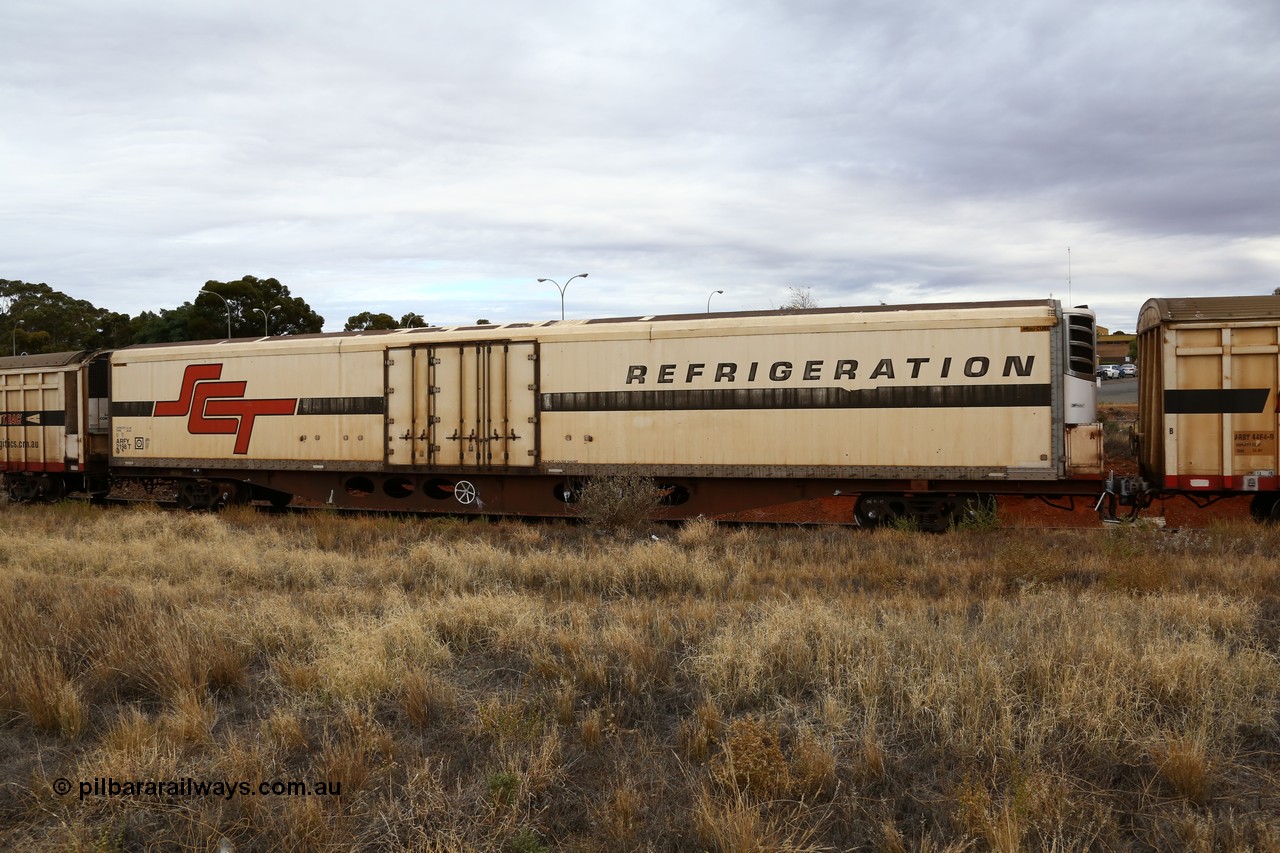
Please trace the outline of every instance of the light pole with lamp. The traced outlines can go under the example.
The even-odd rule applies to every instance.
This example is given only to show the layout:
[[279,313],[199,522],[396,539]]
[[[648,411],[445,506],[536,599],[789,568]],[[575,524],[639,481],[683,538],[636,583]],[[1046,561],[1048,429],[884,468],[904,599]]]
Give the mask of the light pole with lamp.
[[715,290],[708,296],[707,301],[706,313],[710,313],[710,306],[711,298],[715,295],[724,293],[724,290]]
[[564,299],[564,295],[570,282],[575,279],[580,277],[584,278],[588,276],[587,272],[573,276],[567,280],[563,286],[554,280],[547,278],[539,278],[538,283],[549,282],[554,284],[560,292],[562,321],[565,319]]
[[232,336],[231,329],[231,309],[228,300],[219,293],[201,288],[199,294],[208,294],[216,296],[222,300],[226,306],[227,318],[227,337],[229,340]]
[[264,323],[264,337],[269,337],[268,322],[268,318],[274,311],[282,309],[282,305],[276,305],[265,311],[260,308],[254,308],[253,311],[262,315]]
[[16,332],[19,325],[24,325],[25,321],[22,319],[18,319],[13,326],[12,335],[12,345],[13,355],[17,356],[16,339]]

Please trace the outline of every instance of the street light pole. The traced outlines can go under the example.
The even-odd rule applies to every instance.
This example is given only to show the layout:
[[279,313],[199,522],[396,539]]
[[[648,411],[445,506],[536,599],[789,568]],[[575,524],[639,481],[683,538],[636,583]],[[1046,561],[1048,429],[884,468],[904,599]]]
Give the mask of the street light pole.
[[227,337],[229,340],[232,336],[231,329],[231,311],[229,301],[222,295],[213,291],[202,288],[199,294],[208,294],[216,296],[222,300],[226,306],[227,318]]
[[563,286],[554,280],[547,278],[539,278],[538,283],[549,282],[554,284],[560,292],[561,302],[561,315],[562,322],[565,318],[564,295],[570,282],[578,277],[586,278],[589,274],[583,273],[574,276],[567,280]]
[[276,305],[266,311],[260,308],[254,308],[253,311],[263,316],[264,326],[264,337],[269,337],[268,318],[274,311],[282,309],[282,305]]
[[12,345],[13,355],[17,356],[16,341],[16,333],[18,326],[23,325],[25,321],[22,318],[16,321],[13,327],[12,334]]
[[724,293],[724,290],[715,290],[708,296],[707,301],[706,313],[710,313],[710,306],[711,298],[715,295]]

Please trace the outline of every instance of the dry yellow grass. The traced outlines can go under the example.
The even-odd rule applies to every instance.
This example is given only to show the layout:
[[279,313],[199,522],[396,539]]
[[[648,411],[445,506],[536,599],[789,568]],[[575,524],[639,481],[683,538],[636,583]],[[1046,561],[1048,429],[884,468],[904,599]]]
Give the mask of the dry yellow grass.
[[[0,848],[42,850],[216,849],[224,838],[238,851],[287,849],[442,850],[641,849],[792,850],[1280,849],[1280,532],[1241,525],[1197,531],[962,531],[934,537],[893,530],[722,528],[703,519],[630,541],[567,525],[255,514],[187,515],[145,509],[104,510],[75,505],[5,508],[0,533]],[[338,783],[340,796],[79,795],[80,784],[96,779]]]

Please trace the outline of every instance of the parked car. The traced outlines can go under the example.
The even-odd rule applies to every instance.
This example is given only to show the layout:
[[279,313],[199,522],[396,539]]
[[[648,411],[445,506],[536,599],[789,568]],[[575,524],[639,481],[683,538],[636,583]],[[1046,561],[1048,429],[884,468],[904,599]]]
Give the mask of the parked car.
[[1095,376],[1105,379],[1116,379],[1121,377],[1120,369],[1116,365],[1108,364],[1101,364],[1096,367]]
[[1126,363],[1119,366],[1120,375],[1127,378],[1137,376],[1137,366],[1132,363]]

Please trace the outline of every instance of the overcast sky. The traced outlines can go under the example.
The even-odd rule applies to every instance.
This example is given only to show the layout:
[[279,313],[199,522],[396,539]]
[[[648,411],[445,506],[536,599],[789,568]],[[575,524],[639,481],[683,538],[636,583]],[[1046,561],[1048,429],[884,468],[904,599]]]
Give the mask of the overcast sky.
[[420,313],[434,323],[558,318],[557,288],[535,280],[590,273],[567,288],[567,317],[702,311],[714,290],[713,310],[768,308],[782,303],[788,286],[807,287],[822,306],[1057,296],[1070,299],[1097,308],[1103,325],[1132,331],[1138,306],[1149,296],[1268,293],[1280,284],[1280,3],[1270,0],[1099,3],[1034,0],[643,0],[272,2],[268,0],[0,0],[0,277],[38,282],[130,315],[190,301],[204,281],[275,276],[324,315],[330,331],[361,310]]

